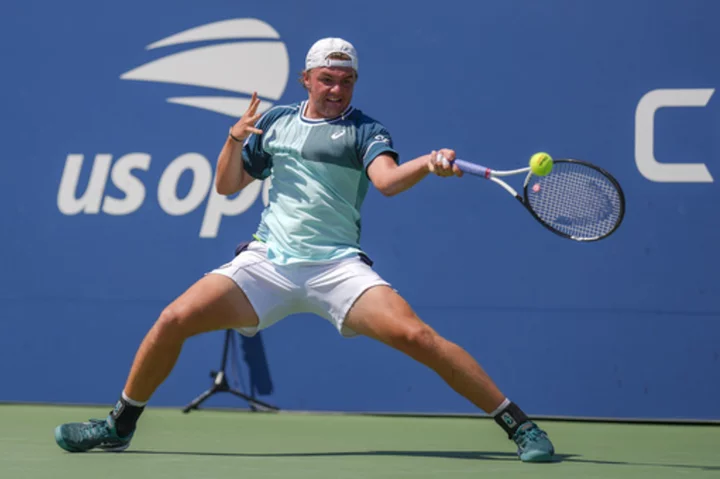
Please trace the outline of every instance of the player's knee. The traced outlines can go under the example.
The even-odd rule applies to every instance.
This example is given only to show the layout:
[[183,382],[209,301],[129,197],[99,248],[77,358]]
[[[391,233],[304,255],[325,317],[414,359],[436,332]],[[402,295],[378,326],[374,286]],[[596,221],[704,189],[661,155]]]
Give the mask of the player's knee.
[[186,329],[186,325],[190,315],[186,309],[176,305],[170,305],[165,308],[160,315],[154,327],[160,335],[170,338],[184,339],[187,335],[185,331]]
[[408,328],[395,339],[398,348],[410,355],[416,357],[422,357],[433,354],[437,347],[438,341],[438,335],[430,326],[424,325],[413,326]]

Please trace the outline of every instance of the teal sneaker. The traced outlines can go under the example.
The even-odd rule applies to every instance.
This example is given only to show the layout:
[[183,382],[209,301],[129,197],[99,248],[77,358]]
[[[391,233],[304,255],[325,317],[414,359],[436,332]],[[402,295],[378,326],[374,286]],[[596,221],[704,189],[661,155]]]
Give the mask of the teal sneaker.
[[70,452],[85,452],[95,448],[99,448],[111,452],[119,452],[124,450],[129,446],[134,432],[124,437],[120,437],[117,433],[113,419],[110,417],[104,420],[96,419],[90,419],[89,422],[79,423],[69,423],[58,426],[55,430],[55,439],[58,445],[63,449]]
[[553,460],[554,451],[554,447],[545,432],[532,422],[529,421],[522,424],[517,430],[513,436],[513,441],[518,445],[518,455],[523,462],[549,462]]

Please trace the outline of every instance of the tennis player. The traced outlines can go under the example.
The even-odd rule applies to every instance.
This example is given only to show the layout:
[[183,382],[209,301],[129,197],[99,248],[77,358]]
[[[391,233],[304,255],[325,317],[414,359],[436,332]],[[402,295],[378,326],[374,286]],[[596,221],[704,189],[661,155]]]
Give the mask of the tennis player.
[[184,341],[195,334],[217,330],[234,329],[249,337],[293,313],[312,312],[328,320],[343,336],[364,335],[391,346],[434,370],[456,391],[491,416],[516,444],[522,461],[550,461],[555,449],[545,433],[502,393],[477,362],[464,349],[440,336],[417,316],[405,300],[371,268],[372,263],[360,246],[360,209],[370,182],[387,197],[403,192],[431,174],[443,177],[463,175],[451,162],[456,157],[452,149],[440,149],[401,164],[388,130],[381,124],[350,105],[358,75],[358,56],[352,44],[339,38],[323,38],[310,47],[301,80],[308,93],[307,100],[291,105],[274,107],[261,116],[257,111],[260,101],[254,93],[248,110],[230,130],[217,162],[216,190],[226,196],[237,192],[256,179],[272,178],[268,205],[264,211],[253,242],[240,246],[233,261],[207,274],[166,307],[140,345],[119,401],[106,419],[60,425],[55,430],[56,443],[66,451],[79,452],[97,448],[115,452],[128,448],[145,405],[174,367]]

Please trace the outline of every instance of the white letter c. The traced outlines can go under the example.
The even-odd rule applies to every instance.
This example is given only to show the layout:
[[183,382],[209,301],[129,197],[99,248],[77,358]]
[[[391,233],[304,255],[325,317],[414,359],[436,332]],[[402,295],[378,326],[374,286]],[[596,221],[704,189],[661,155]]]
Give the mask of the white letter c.
[[705,107],[714,93],[714,89],[656,89],[645,94],[639,102],[636,111],[635,144],[635,158],[638,169],[645,178],[657,182],[714,182],[705,164],[701,163],[659,163],[654,156],[654,118],[657,110],[664,107]]

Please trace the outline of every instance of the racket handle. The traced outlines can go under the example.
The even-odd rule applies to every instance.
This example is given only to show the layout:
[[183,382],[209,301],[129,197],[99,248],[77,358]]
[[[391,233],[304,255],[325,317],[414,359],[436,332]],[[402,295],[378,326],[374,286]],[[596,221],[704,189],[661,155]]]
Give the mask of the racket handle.
[[491,169],[481,166],[477,164],[462,160],[456,159],[453,164],[457,165],[459,169],[466,173],[482,177],[487,179],[490,175]]

